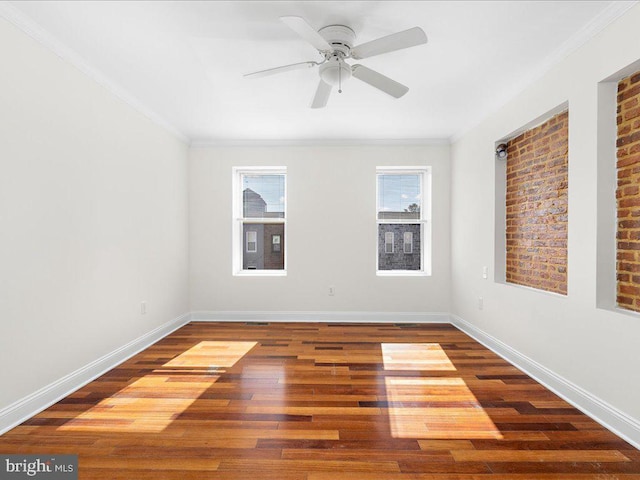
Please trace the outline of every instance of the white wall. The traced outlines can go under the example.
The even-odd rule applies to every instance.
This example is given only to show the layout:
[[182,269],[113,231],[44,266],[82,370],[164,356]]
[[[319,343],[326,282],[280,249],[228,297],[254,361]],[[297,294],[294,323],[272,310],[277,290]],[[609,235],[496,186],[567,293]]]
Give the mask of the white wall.
[[[190,155],[190,273],[191,310],[214,312],[280,311],[291,312],[449,312],[449,147],[445,145],[419,146],[379,146],[327,146],[223,147],[192,148]],[[432,165],[433,205],[433,268],[431,277],[377,277],[375,271],[376,250],[375,179],[376,166],[390,165]],[[288,265],[286,277],[238,277],[232,275],[232,166],[270,165],[287,167],[288,209],[287,244]],[[335,296],[328,296],[328,285],[336,286]]]
[[[58,56],[0,18],[0,249],[0,409],[28,395],[188,311],[187,146],[137,112]],[[140,315],[140,301],[148,301],[148,315]]]
[[[452,312],[477,328],[493,336],[623,413],[640,426],[640,356],[638,352],[640,337],[640,316],[596,308],[597,191],[612,191],[614,187],[601,184],[605,180],[598,177],[598,83],[640,58],[640,5],[636,7],[555,67],[532,86],[452,145]],[[566,101],[569,105],[569,196],[568,293],[566,297],[493,282],[494,271],[488,280],[482,280],[482,265],[494,266],[494,206],[495,197],[494,142]],[[484,297],[484,310],[479,310],[477,298]]]
[[[190,310],[216,312],[359,312],[452,312],[479,329],[490,334],[635,419],[640,419],[639,355],[640,316],[596,308],[596,193],[599,189],[597,143],[598,82],[640,59],[640,10],[638,6],[453,145],[451,155],[447,146],[335,146],[215,147],[190,149],[42,46],[0,19],[0,278],[0,409]],[[563,297],[498,283],[481,278],[483,265],[494,266],[494,142],[567,100],[570,108],[569,295]],[[375,166],[431,165],[433,176],[432,276],[399,278],[375,276]],[[287,237],[288,271],[287,277],[233,277],[231,263],[231,167],[280,164],[288,167],[289,220]],[[140,301],[148,301],[148,315],[140,316]],[[336,296],[327,296],[328,285],[336,286]],[[478,310],[478,296],[484,297],[484,310]]]

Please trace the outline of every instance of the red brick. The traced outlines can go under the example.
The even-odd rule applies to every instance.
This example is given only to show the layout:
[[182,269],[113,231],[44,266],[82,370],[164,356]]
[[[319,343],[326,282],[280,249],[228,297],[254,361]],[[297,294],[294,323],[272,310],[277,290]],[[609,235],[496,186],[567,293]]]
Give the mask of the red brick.
[[622,305],[629,306],[633,304],[633,300],[634,299],[619,295],[617,297],[617,302],[619,306],[624,306]]
[[[507,227],[506,231],[507,251],[506,281],[566,294],[567,237],[568,141],[568,112],[563,112],[539,126],[525,132],[508,143],[506,207],[507,205]],[[538,255],[543,250],[545,255]]]
[[640,131],[635,131],[632,133],[630,133],[626,135],[620,136],[617,139],[616,143],[616,147],[619,147],[631,144],[632,143],[639,142],[640,140]]
[[619,273],[640,273],[640,264],[629,262],[618,262],[617,269]]
[[617,98],[619,104],[624,101],[640,94],[640,84],[636,84],[634,85],[630,85],[622,91],[620,90]]
[[618,185],[616,193],[618,213],[617,246],[617,302],[620,307],[640,312],[640,263],[636,263],[640,249],[640,108],[640,71],[620,81],[618,85],[617,108],[617,181]]
[[618,83],[618,90],[617,88],[618,93],[622,92],[623,91],[628,87],[630,86],[631,82],[630,83],[630,78],[625,78]]
[[640,107],[638,107],[625,111],[623,117],[625,122],[627,122],[631,120],[640,116]]
[[636,207],[640,206],[640,197],[632,197],[630,198],[623,198],[619,200],[618,204],[619,208],[623,208]]

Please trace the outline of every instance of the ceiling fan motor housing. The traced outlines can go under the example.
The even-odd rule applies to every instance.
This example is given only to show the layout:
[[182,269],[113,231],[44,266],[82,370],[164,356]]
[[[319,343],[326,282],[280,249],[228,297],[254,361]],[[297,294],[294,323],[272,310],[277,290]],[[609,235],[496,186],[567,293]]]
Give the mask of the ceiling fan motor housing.
[[342,83],[351,78],[351,67],[343,59],[350,56],[350,52],[355,40],[355,32],[349,27],[342,25],[330,25],[320,29],[318,33],[331,45],[333,51],[326,56],[326,62],[320,65],[319,70],[320,76],[325,83],[334,86],[338,86]]
[[342,25],[329,25],[319,30],[318,33],[333,47],[334,52],[340,52],[344,58],[350,56],[350,51],[354,44],[356,36],[354,31],[349,27]]

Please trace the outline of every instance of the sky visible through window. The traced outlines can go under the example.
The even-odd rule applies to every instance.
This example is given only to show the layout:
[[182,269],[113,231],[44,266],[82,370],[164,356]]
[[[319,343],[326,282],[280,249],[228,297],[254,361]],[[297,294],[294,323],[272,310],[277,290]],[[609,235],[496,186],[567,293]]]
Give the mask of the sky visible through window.
[[284,212],[284,206],[285,184],[284,175],[269,174],[271,175],[244,175],[242,187],[243,191],[248,188],[260,195],[267,204],[266,212]]
[[410,206],[415,204],[420,205],[421,201],[421,188],[419,175],[394,175],[384,174],[378,176],[378,211],[385,212],[398,212],[411,211]]

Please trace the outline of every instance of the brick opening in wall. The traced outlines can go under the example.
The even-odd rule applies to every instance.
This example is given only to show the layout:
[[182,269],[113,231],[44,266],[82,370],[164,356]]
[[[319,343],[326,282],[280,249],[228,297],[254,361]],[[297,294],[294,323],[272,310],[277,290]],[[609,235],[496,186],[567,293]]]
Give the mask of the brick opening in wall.
[[505,278],[506,282],[566,295],[567,291],[567,243],[568,221],[568,110],[554,116],[540,125],[522,133],[507,143],[506,179],[506,255]]
[[617,188],[616,192],[617,208],[617,260],[616,264],[617,304],[620,308],[640,312],[640,71],[622,79],[618,84],[617,105]]

